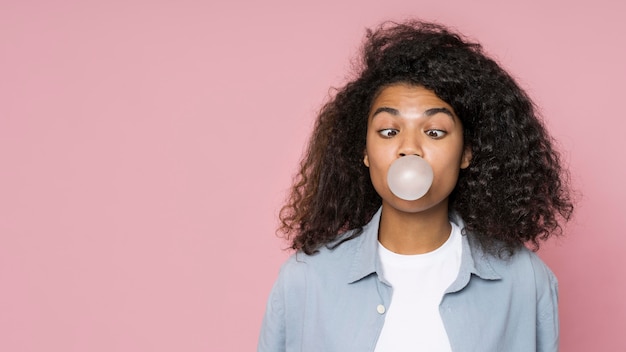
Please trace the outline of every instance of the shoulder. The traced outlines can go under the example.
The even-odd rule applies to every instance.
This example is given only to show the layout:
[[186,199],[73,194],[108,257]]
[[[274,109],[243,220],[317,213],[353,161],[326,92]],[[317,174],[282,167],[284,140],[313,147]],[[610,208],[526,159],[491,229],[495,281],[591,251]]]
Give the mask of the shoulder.
[[[454,327],[451,340],[466,342],[474,336],[481,336],[480,344],[489,342],[494,344],[480,350],[500,350],[499,346],[510,346],[509,351],[557,351],[554,347],[558,345],[558,317],[557,284],[555,276],[545,263],[535,253],[524,247],[518,248],[512,255],[505,257],[484,253],[476,244],[466,247],[469,253],[464,253],[469,271],[462,271],[461,276],[466,284],[463,288],[446,297],[445,307],[452,312],[462,310],[468,313],[463,320],[449,312],[447,323]],[[512,330],[507,328],[513,325],[517,328]],[[471,233],[467,239],[472,242]]]
[[[333,287],[339,287],[343,277],[348,277],[342,274],[349,266],[351,254],[358,237],[333,248],[322,247],[316,254],[308,255],[300,251],[293,253],[281,266],[278,277],[273,286],[268,299],[258,345],[258,351],[277,351],[294,348],[307,336],[312,333],[296,327],[303,327],[312,314],[318,314],[319,302],[331,302],[334,296],[331,292]],[[321,306],[332,307],[329,303]],[[290,348],[290,344],[296,344]]]
[[520,246],[515,252],[507,256],[501,256],[483,251],[476,238],[471,233],[467,235],[468,249],[471,255],[471,259],[475,268],[475,272],[478,277],[499,282],[498,286],[512,292],[518,292],[534,296],[541,296],[544,292],[555,296],[557,289],[557,280],[554,274],[538,255],[524,246]]
[[310,255],[300,251],[293,253],[282,266],[280,270],[279,279],[290,281],[296,281],[305,277],[318,276],[323,276],[327,279],[340,276],[342,273],[347,272],[352,264],[352,259],[361,245],[363,240],[361,236],[342,242],[342,240],[350,237],[354,233],[350,231],[341,235],[336,242],[322,247],[316,252]]
[[513,255],[508,258],[498,260],[503,271],[504,270],[508,270],[515,274],[528,274],[527,278],[533,280],[538,289],[545,288],[545,286],[557,284],[557,280],[554,274],[551,270],[536,253],[525,247],[520,247]]
[[537,294],[539,299],[545,293],[552,295],[556,294],[558,284],[556,277],[552,271],[536,253],[521,245],[514,253],[509,256],[501,257],[491,254],[487,254],[479,250],[472,248],[474,259],[478,265],[491,267],[493,271],[500,277],[502,282],[517,290],[531,292]]

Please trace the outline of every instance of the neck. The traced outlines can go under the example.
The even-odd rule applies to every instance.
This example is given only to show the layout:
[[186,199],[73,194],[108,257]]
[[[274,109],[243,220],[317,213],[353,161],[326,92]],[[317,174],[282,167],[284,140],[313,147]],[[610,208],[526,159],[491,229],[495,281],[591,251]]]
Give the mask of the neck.
[[378,236],[381,244],[386,248],[393,252],[400,254],[421,254],[430,252],[438,248],[446,242],[449,237],[451,231],[451,227],[448,216],[447,201],[442,203],[430,209],[420,212],[414,213],[402,212],[386,204],[383,204]]

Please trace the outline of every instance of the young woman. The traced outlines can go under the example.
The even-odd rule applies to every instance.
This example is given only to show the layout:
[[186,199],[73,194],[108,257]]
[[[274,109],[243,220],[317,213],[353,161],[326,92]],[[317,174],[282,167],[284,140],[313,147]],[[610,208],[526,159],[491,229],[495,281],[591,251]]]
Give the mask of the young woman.
[[[415,21],[398,24],[387,23],[368,33],[356,78],[341,88],[321,110],[287,204],[281,212],[282,228],[296,251],[283,266],[269,298],[257,351],[379,351],[508,351],[558,351],[557,281],[550,270],[527,246],[537,249],[541,240],[560,233],[562,221],[568,220],[573,210],[567,183],[558,157],[529,97],[501,67],[483,53],[481,46],[439,25]],[[433,181],[424,196],[409,200],[396,194],[389,185],[389,168],[396,160],[414,156],[424,159],[432,169]]]

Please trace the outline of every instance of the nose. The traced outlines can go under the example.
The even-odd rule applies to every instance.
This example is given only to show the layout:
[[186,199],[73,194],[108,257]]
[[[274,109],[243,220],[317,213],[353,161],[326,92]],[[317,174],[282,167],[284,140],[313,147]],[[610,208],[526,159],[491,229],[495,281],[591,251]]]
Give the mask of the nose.
[[419,134],[413,133],[407,133],[403,136],[398,152],[398,156],[401,157],[409,155],[415,155],[423,157],[422,152],[419,136]]

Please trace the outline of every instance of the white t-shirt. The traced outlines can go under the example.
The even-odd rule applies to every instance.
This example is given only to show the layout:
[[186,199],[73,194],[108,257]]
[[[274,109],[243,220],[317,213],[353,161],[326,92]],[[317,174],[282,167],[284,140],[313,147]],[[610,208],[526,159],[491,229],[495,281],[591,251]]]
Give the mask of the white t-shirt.
[[462,247],[461,232],[457,225],[451,222],[452,230],[448,240],[439,248],[429,253],[414,255],[403,255],[392,252],[385,248],[379,243],[378,251],[382,265],[383,277],[394,288],[390,306],[386,312],[385,322],[377,343],[375,352],[429,351],[427,352],[451,351],[448,337],[439,312],[439,306],[444,292],[456,278],[460,267]]

